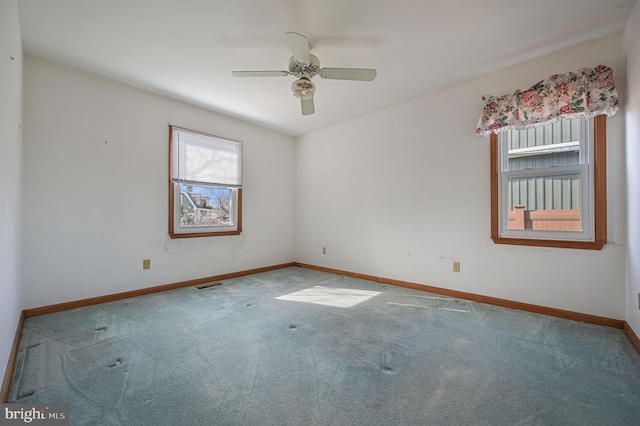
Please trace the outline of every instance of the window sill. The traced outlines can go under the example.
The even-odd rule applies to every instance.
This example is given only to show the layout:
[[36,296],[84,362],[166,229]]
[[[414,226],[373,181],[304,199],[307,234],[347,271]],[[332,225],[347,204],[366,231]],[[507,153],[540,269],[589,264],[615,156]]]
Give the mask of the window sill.
[[517,238],[513,238],[491,237],[495,244],[515,245],[541,247],[564,248],[595,250],[601,250],[606,244],[606,242],[598,241],[574,241],[552,240],[539,239]]
[[176,233],[170,232],[169,235],[171,239],[190,238],[210,237],[225,236],[232,236],[241,234],[242,230],[236,230],[232,231],[212,232],[204,232],[182,233]]

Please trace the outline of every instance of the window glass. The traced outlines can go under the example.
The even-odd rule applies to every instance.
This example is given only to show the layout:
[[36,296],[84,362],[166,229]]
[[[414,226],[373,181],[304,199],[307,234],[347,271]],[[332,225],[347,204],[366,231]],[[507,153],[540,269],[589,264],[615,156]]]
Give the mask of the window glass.
[[233,221],[231,216],[233,193],[233,188],[187,185],[180,185],[180,226],[185,227],[204,226],[233,225]]

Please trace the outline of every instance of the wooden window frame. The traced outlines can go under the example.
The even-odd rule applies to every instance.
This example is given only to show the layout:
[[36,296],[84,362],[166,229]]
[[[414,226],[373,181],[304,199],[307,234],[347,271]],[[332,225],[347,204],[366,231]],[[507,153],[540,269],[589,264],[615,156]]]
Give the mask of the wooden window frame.
[[207,136],[213,136],[208,134],[187,129],[176,126],[169,125],[169,165],[168,169],[169,187],[169,235],[171,239],[194,238],[206,237],[229,236],[238,235],[242,233],[242,187],[236,188],[237,192],[236,208],[237,212],[237,219],[236,217],[237,226],[235,230],[214,230],[203,232],[178,232],[175,228],[175,184],[173,178],[173,128],[184,130],[195,133],[201,133]]
[[594,118],[594,146],[593,155],[594,191],[593,195],[594,211],[594,240],[590,241],[524,238],[500,237],[499,212],[499,160],[499,154],[498,137],[495,133],[490,135],[491,177],[491,237],[495,244],[581,249],[600,250],[607,244],[607,205],[606,182],[606,115],[599,115]]

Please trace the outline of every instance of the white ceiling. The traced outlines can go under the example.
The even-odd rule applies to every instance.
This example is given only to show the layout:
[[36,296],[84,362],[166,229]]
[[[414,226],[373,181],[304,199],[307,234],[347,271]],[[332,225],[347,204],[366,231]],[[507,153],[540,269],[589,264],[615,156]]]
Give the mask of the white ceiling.
[[[265,0],[18,0],[24,48],[26,52],[198,105],[293,135],[303,134],[445,88],[498,69],[623,30],[635,0]],[[296,77],[238,78],[231,76],[231,70],[287,70],[290,53],[285,35],[288,30],[307,35],[322,66],[376,68],[379,76],[372,82],[324,80],[316,76],[315,115],[301,116],[299,101],[290,94],[290,85]]]

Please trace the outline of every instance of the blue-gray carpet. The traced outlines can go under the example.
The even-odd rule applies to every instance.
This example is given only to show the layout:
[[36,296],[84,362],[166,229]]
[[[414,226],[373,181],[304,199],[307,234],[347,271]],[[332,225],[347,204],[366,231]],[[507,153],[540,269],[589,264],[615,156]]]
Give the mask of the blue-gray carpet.
[[294,267],[224,281],[222,285],[202,289],[186,288],[26,319],[24,324],[19,355],[9,396],[13,402],[69,403],[71,425],[493,425],[640,425],[640,356],[620,330],[491,306],[300,268]]

